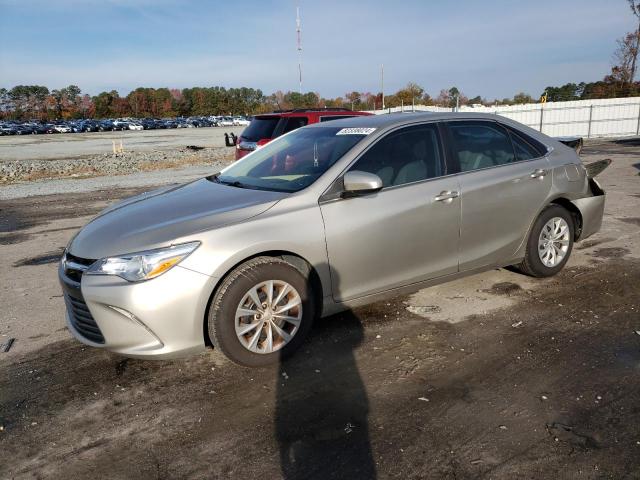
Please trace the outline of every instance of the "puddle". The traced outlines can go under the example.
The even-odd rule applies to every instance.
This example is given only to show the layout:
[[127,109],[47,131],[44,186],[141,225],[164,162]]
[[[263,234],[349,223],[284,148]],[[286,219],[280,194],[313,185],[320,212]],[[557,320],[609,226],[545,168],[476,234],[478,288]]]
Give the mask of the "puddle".
[[628,249],[620,247],[609,247],[605,248],[600,248],[595,251],[592,256],[600,258],[619,258],[630,254],[630,251]]
[[510,295],[514,293],[522,290],[521,286],[512,282],[501,282],[495,284],[489,289],[482,290],[485,292],[498,295]]
[[635,225],[640,226],[640,217],[616,217],[616,219],[626,223],[629,223]]
[[31,235],[20,233],[11,233],[9,234],[0,234],[0,245],[9,245],[14,244],[21,243],[29,239]]

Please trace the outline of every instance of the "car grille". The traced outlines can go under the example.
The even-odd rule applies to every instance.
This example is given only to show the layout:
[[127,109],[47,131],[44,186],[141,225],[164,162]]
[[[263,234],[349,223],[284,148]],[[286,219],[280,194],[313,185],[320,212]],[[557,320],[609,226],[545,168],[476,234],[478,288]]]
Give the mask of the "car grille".
[[64,267],[64,283],[68,285],[64,295],[71,324],[78,333],[87,339],[95,343],[104,344],[105,340],[99,327],[92,316],[82,296],[80,285],[81,279],[83,274],[95,260],[82,258],[72,255],[67,252]]
[[70,296],[66,293],[65,297],[71,323],[77,332],[92,342],[103,344],[105,341],[101,331],[91,314],[84,300]]
[[96,261],[93,259],[86,259],[82,258],[66,253],[65,274],[68,278],[74,281],[79,283],[81,280],[82,274],[88,269],[90,265]]

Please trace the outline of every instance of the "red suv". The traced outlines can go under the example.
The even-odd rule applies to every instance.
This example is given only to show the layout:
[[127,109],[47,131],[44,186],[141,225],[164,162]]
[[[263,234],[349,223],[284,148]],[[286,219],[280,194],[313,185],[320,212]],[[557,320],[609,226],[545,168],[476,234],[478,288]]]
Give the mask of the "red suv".
[[235,156],[236,160],[241,158],[257,148],[286,133],[309,124],[357,116],[371,115],[370,113],[350,110],[345,108],[321,108],[316,109],[300,109],[284,111],[278,111],[254,116],[249,125],[235,141]]

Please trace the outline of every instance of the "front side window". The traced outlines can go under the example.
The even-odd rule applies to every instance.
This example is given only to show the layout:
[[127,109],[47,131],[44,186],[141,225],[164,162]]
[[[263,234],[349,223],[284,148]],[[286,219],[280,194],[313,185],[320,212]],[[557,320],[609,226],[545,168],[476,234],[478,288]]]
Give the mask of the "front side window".
[[384,187],[400,185],[437,177],[443,175],[442,166],[442,157],[437,126],[431,124],[407,127],[389,134],[380,140],[367,151],[356,163],[351,169],[373,173],[381,178]]
[[221,171],[219,175],[209,178],[213,181],[241,188],[245,188],[289,192],[296,192],[310,185],[366,135],[362,134],[344,134],[342,128],[324,127],[297,129],[286,136],[280,137]]
[[454,155],[459,165],[460,172],[464,172],[507,164],[515,161],[514,150],[508,133],[495,122],[460,121],[448,123],[453,142]]

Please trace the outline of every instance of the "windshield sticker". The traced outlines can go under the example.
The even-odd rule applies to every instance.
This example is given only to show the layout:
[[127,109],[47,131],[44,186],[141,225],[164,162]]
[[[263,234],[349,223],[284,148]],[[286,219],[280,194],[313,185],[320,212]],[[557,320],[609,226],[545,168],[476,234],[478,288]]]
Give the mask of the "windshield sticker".
[[342,129],[335,134],[337,135],[367,135],[371,133],[377,129],[375,128],[344,128]]

